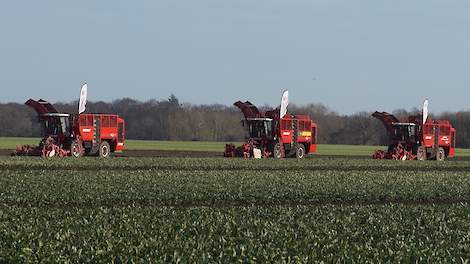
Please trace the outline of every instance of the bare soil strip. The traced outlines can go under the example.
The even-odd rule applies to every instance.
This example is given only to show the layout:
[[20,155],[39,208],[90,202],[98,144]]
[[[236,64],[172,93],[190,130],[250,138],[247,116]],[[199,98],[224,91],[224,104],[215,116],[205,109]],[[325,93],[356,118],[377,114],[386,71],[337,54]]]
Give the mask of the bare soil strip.
[[[206,151],[188,151],[154,150],[127,150],[120,154],[115,154],[115,157],[163,157],[170,158],[172,157],[177,158],[212,158],[223,157],[223,151],[218,152]],[[358,155],[321,155],[313,154],[311,155],[307,155],[308,159],[324,158],[333,159],[372,159],[372,153],[370,156]],[[470,156],[466,156],[462,157],[455,157],[447,160],[450,161],[470,161]],[[10,156],[14,150],[0,149],[0,156]]]

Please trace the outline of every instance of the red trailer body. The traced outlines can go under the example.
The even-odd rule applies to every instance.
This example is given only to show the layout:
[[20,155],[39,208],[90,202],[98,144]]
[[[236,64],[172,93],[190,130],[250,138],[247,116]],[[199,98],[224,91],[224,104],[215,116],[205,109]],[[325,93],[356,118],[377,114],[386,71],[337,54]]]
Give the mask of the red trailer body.
[[445,153],[445,157],[455,157],[455,145],[456,141],[455,136],[456,129],[446,120],[437,120],[435,121],[426,122],[423,127],[423,133],[422,138],[423,142],[423,146],[428,149],[437,146],[444,149]]
[[300,115],[292,116],[288,114],[280,119],[280,124],[278,132],[278,137],[283,144],[288,146],[284,146],[287,148],[294,143],[299,143],[305,146],[306,154],[311,153],[315,153],[317,149],[317,125],[311,120],[309,116],[304,115]]
[[80,135],[86,153],[96,153],[100,144],[104,141],[109,143],[111,152],[121,152],[124,148],[124,132],[125,124],[123,119],[116,115],[106,114],[81,114],[74,116],[74,123],[73,130]]
[[378,119],[381,120],[388,132],[391,141],[387,152],[382,151],[378,151],[374,154],[374,158],[380,159],[384,158],[393,159],[414,159],[423,160],[430,159],[443,160],[448,157],[454,157],[455,153],[455,134],[456,130],[448,120],[433,120],[429,117],[424,124],[422,115],[409,116],[407,122],[401,122],[394,116],[385,112],[376,112],[372,115]]

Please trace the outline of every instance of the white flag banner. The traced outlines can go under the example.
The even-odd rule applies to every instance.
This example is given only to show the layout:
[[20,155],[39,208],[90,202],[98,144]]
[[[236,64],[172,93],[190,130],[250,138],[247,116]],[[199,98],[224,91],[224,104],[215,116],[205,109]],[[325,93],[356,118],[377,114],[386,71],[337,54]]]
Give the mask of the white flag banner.
[[426,99],[423,104],[423,124],[425,124],[427,120],[429,114],[428,109],[429,100],[427,99]]
[[288,90],[285,90],[282,95],[281,101],[280,112],[280,118],[283,118],[287,113],[287,108],[289,103],[288,94]]
[[87,97],[87,85],[86,83],[82,85],[80,93],[79,108],[78,114],[79,112],[79,114],[83,113],[86,109]]

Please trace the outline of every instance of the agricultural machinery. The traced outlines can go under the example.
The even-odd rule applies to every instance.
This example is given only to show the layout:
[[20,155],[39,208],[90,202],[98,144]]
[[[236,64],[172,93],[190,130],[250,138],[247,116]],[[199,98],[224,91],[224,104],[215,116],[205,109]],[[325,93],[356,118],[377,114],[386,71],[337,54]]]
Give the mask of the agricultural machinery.
[[43,131],[43,137],[38,146],[32,146],[26,145],[18,146],[16,150],[12,155],[25,156],[36,156],[51,157],[56,156],[63,157],[67,156],[80,157],[84,155],[98,155],[102,157],[108,157],[114,152],[121,152],[124,148],[124,139],[125,125],[124,120],[117,115],[107,114],[75,114],[59,113],[50,102],[42,100],[37,101],[30,99],[25,104],[31,107],[37,112],[39,121],[42,125]]
[[[281,109],[276,109],[264,112],[260,112],[258,108],[248,101],[244,102],[238,101],[233,104],[243,112],[245,118],[241,123],[245,128],[247,133],[246,137],[247,141],[241,147],[236,147],[232,144],[227,144],[225,148],[224,157],[242,157],[249,158],[272,157],[276,158],[291,157],[303,158],[306,154],[316,152],[317,144],[317,125],[306,115],[289,115],[286,110],[287,102],[281,103]],[[283,100],[287,101],[287,96],[286,94]]]
[[[440,161],[444,160],[448,157],[453,157],[455,153],[455,129],[448,120],[433,120],[427,117],[427,109],[422,114],[410,116],[405,122],[401,122],[394,116],[385,112],[375,112],[372,116],[382,121],[390,137],[390,144],[387,151],[377,150],[372,157],[376,159],[415,160],[423,160],[432,159]],[[427,106],[427,102],[424,104]]]

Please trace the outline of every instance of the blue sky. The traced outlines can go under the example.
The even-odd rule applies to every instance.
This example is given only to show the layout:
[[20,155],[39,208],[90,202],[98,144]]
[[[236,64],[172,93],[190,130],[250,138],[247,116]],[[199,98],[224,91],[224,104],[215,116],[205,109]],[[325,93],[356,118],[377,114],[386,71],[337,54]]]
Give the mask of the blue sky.
[[0,58],[1,102],[23,102],[28,98],[43,98],[53,101],[71,101],[77,99],[81,83],[85,81],[89,84],[89,101],[108,101],[124,97],[146,100],[152,98],[163,99],[174,93],[181,101],[199,104],[221,103],[228,105],[239,99],[248,99],[257,104],[279,104],[282,89],[289,89],[292,103],[322,103],[341,113],[419,107],[425,97],[430,98],[430,110],[435,112],[470,109],[469,93],[470,75],[470,1],[442,0],[396,0],[390,1],[368,0],[359,1],[343,0],[256,0],[224,1],[216,0],[180,1],[176,0],[158,1],[95,1],[91,0],[71,1],[37,1],[7,0],[0,3]]

